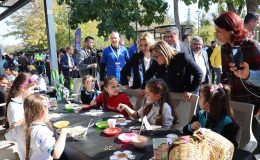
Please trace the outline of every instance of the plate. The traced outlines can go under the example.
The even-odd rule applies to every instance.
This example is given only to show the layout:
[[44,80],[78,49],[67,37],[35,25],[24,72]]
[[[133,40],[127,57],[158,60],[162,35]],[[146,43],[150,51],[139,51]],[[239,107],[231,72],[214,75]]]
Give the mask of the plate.
[[138,135],[135,133],[123,133],[119,135],[118,138],[119,140],[125,143],[131,143],[133,138],[134,138],[134,136]]
[[103,130],[104,133],[109,136],[114,136],[118,134],[122,131],[121,128],[115,127],[113,128],[107,128]]
[[53,126],[60,129],[63,128],[69,127],[67,126],[71,123],[68,121],[59,121],[55,123],[54,122]]
[[102,129],[107,128],[109,127],[107,121],[99,121],[95,124],[98,128]]

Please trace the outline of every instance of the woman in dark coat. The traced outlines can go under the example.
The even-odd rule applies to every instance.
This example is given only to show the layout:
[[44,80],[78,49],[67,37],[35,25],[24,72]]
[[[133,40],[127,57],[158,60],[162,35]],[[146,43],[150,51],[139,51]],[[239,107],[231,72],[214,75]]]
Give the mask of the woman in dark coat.
[[183,99],[187,100],[190,99],[192,91],[193,93],[197,92],[202,80],[202,71],[192,58],[191,56],[183,53],[179,53],[171,47],[164,41],[157,41],[150,49],[152,57],[157,61],[157,63],[160,65],[157,70],[157,75],[155,75],[159,78],[162,78],[167,84],[171,92],[183,93]]
[[121,76],[120,82],[122,86],[123,84],[126,88],[130,88],[129,83],[129,82],[131,75],[131,69],[133,72],[133,83],[131,87],[133,89],[144,89],[146,82],[154,76],[157,68],[158,66],[157,62],[151,57],[149,48],[154,44],[154,40],[153,35],[149,32],[144,32],[144,33],[140,35],[138,40],[137,41],[138,49],[140,52],[133,55],[129,61],[124,66],[121,71]]

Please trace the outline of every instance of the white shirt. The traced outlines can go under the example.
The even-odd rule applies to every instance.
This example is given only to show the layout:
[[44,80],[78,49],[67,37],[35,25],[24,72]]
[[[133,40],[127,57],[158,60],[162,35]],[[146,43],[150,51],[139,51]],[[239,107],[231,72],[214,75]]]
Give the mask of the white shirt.
[[[168,103],[164,103],[163,105],[162,114],[162,127],[166,129],[170,129],[172,127],[172,123],[174,118],[172,115],[171,107],[170,106]],[[159,113],[159,109],[160,109],[159,105],[153,105],[151,111],[148,113],[147,118],[148,122],[152,125],[156,125],[156,122],[157,116]],[[143,113],[144,107],[141,107],[138,111],[139,118],[140,117],[144,117],[144,114]]]
[[144,56],[144,63],[145,71],[147,71],[148,70],[150,66],[151,58],[145,58]]
[[[54,158],[50,155],[56,142],[55,138],[53,136],[53,132],[48,128],[46,124],[40,123],[35,123],[37,124],[33,124],[31,134],[30,156],[30,160],[51,160]],[[25,126],[21,125],[11,130],[7,133],[5,134],[5,138],[10,141],[17,142],[18,149],[18,153],[21,160],[25,160],[26,150],[24,127]]]
[[72,56],[70,56],[67,52],[68,62],[69,67],[73,67],[74,66],[74,62],[73,61]]
[[201,69],[203,74],[202,81],[203,82],[205,82],[206,78],[207,70],[204,59],[202,53],[196,54],[194,52],[194,57],[197,64],[200,68]]
[[23,101],[18,99],[12,98],[9,104],[8,103],[7,112],[7,117],[9,125],[11,126],[17,122],[22,119],[24,119],[24,114]]

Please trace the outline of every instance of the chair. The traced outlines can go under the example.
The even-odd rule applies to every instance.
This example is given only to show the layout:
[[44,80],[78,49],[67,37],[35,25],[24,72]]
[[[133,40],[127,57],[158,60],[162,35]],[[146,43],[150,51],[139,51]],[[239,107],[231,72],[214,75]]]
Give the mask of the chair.
[[[0,115],[0,124],[4,124],[3,123],[5,119],[5,115],[3,114],[4,115]],[[0,106],[0,110],[5,111],[4,107],[6,106],[6,103],[1,103]]]
[[252,132],[252,121],[253,115],[254,105],[247,103],[246,103],[231,101],[231,105],[233,109],[234,113],[234,118],[236,123],[238,123],[239,127],[240,127],[236,138],[237,138],[238,144],[238,148],[241,149],[251,152],[252,152],[256,149],[257,145],[257,142]]
[[73,79],[74,81],[74,86],[72,96],[74,97],[74,101],[79,101],[80,99],[80,91],[82,87],[82,78],[75,78]]
[[143,105],[144,101],[144,97],[141,98],[137,96],[141,93],[141,90],[135,89],[122,89],[122,93],[123,92],[128,95],[129,98],[131,103],[136,111]]
[[183,100],[182,97],[182,93],[178,93],[170,92],[169,97],[169,104],[176,109],[175,110],[175,111],[178,117],[177,125],[176,123],[173,127],[173,129],[178,130],[182,132],[184,126],[188,124],[191,120],[196,111],[197,103],[198,105],[198,100],[199,96],[197,95],[192,95],[190,100],[188,101]]

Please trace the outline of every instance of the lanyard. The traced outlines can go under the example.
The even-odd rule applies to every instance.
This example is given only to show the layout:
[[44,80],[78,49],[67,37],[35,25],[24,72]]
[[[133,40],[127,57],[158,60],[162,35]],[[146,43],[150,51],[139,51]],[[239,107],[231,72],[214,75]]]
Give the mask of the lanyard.
[[[119,57],[120,56],[120,45],[118,49],[116,54],[112,47],[111,47],[111,44],[110,47],[116,58],[118,60]],[[118,53],[118,54],[117,54]]]

